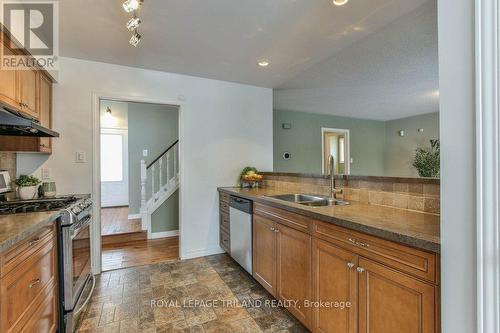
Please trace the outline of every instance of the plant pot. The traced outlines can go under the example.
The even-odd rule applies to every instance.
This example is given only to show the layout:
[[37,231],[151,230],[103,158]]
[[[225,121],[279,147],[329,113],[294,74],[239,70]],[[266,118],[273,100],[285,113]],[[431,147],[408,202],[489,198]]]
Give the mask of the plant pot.
[[38,185],[36,186],[32,186],[18,187],[18,195],[21,200],[27,200],[36,199],[38,196]]

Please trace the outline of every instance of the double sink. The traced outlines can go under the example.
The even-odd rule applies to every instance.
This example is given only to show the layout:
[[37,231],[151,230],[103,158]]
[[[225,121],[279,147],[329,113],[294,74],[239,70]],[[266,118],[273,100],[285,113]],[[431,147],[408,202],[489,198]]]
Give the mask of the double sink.
[[348,205],[350,202],[345,201],[317,195],[295,194],[283,194],[281,195],[268,196],[271,198],[299,204],[306,206],[316,207],[335,206],[339,206]]

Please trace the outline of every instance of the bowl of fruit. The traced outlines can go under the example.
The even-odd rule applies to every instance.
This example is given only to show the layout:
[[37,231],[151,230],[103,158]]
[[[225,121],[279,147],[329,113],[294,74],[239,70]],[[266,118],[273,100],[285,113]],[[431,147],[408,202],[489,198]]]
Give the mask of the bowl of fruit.
[[254,167],[245,167],[242,171],[240,175],[240,186],[243,188],[254,188],[259,187],[263,180],[263,175],[258,174],[258,170]]

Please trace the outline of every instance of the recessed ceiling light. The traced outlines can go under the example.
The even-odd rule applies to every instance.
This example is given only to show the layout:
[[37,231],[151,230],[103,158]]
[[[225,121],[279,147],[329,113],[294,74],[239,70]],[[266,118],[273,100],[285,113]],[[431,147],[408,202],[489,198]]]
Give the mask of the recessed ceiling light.
[[346,4],[349,0],[332,0],[333,4],[337,6],[341,6]]
[[258,63],[259,66],[262,67],[266,67],[270,65],[268,64],[270,64],[268,60],[263,60],[265,59],[261,60]]

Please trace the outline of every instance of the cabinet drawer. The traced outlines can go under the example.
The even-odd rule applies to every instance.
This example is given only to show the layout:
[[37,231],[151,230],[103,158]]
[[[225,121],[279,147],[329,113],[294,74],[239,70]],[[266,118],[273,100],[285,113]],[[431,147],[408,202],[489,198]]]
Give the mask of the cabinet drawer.
[[6,331],[18,323],[21,317],[31,317],[27,313],[31,311],[36,311],[37,307],[33,308],[30,304],[32,304],[49,284],[54,283],[55,277],[55,268],[56,254],[55,239],[53,238],[45,242],[41,248],[14,270],[13,270],[1,280],[1,313],[2,331]]
[[229,214],[228,214],[221,212],[220,215],[220,225],[221,229],[228,233],[230,233],[230,221]]
[[0,259],[1,269],[1,277],[3,277],[30,257],[36,252],[49,240],[55,236],[55,222],[54,224],[44,227],[36,233],[27,238],[6,252]]
[[310,223],[311,219],[307,217],[293,213],[277,208],[257,203],[254,203],[254,214],[256,214],[274,221],[298,230],[309,233],[310,227]]
[[229,199],[230,195],[226,193],[222,192],[219,192],[219,195],[220,201],[225,201],[223,202],[229,203]]
[[437,283],[436,268],[437,262],[435,254],[412,248],[400,244],[364,234],[323,222],[313,220],[313,236],[324,239],[350,250],[372,260],[382,263],[406,273]]
[[223,213],[229,214],[229,203],[225,201],[222,201],[221,199],[219,207],[220,208],[220,212]]
[[220,244],[223,249],[229,254],[230,252],[230,238],[229,233],[221,229],[220,234]]

